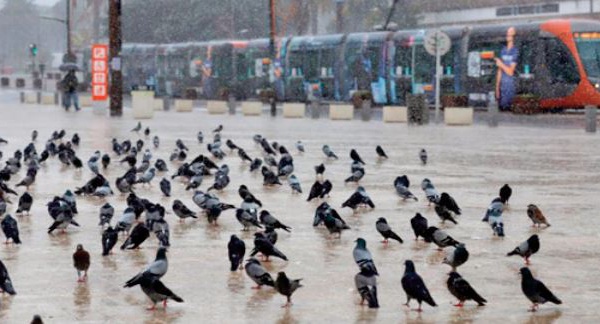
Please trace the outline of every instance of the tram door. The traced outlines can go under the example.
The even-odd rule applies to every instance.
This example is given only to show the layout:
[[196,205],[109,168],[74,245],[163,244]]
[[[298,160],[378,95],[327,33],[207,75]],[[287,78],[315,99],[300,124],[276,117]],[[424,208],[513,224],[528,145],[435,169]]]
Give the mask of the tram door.
[[545,35],[543,33],[539,43],[539,62],[536,69],[539,75],[537,82],[538,87],[537,91],[542,99],[564,97],[570,95],[577,87],[580,81],[580,76],[578,72],[576,64],[571,53],[565,44],[558,38],[549,34]]

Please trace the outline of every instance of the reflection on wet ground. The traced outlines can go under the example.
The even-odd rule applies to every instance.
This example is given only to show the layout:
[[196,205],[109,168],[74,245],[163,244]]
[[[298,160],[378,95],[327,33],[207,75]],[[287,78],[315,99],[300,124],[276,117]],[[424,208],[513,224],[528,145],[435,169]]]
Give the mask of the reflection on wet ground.
[[[289,262],[276,259],[263,265],[274,276],[283,270],[292,278],[303,278],[303,286],[293,296],[293,308],[280,308],[286,299],[269,288],[252,290],[253,283],[243,271],[230,273],[226,247],[231,233],[245,240],[248,253],[252,247],[253,232],[243,232],[232,211],[225,212],[219,219],[219,226],[211,226],[202,218],[179,223],[173,213],[166,215],[171,227],[170,269],[162,281],[186,301],[150,312],[144,310],[149,302],[139,288],[123,289],[123,283],[153,260],[158,243],[153,235],[139,250],[123,251],[115,248],[113,256],[101,257],[100,230],[97,225],[99,208],[106,200],[116,207],[115,220],[123,213],[125,198],[117,194],[106,199],[78,198],[80,228],[70,227],[65,234],[46,235],[50,220],[45,205],[53,196],[85,183],[92,176],[88,168],[78,171],[62,167],[55,158],[45,163],[30,191],[35,198],[31,215],[18,217],[23,245],[0,245],[0,258],[9,270],[18,295],[0,297],[0,323],[26,323],[37,313],[50,323],[93,322],[124,323],[275,322],[280,323],[375,322],[439,323],[444,322],[518,323],[594,322],[600,313],[596,273],[599,266],[600,219],[595,217],[600,169],[600,148],[597,136],[583,133],[582,129],[561,129],[502,125],[496,129],[478,124],[470,127],[423,126],[419,127],[371,121],[332,122],[327,120],[291,120],[271,117],[213,116],[197,111],[190,113],[158,112],[154,119],[142,121],[163,143],[153,156],[167,159],[179,137],[191,148],[191,157],[205,151],[205,145],[198,145],[195,136],[200,129],[211,139],[210,131],[218,124],[224,124],[223,139],[231,139],[255,158],[261,155],[251,136],[257,133],[285,145],[293,154],[296,172],[305,193],[293,196],[286,185],[275,189],[263,188],[261,174],[251,174],[234,152],[221,161],[231,167],[231,184],[218,197],[237,206],[242,202],[235,191],[243,183],[264,203],[266,209],[293,229],[291,233],[279,232],[278,248],[289,257]],[[109,153],[111,137],[138,139],[130,130],[135,124],[127,110],[124,118],[108,119],[91,114],[91,110],[66,114],[56,108],[31,106],[1,105],[0,136],[10,141],[0,146],[5,158],[28,144],[32,128],[39,130],[38,151],[53,130],[66,129],[68,138],[77,131],[83,140],[76,153],[85,162],[96,149]],[[456,239],[465,242],[471,258],[457,270],[490,302],[483,308],[469,303],[461,309],[451,306],[455,301],[445,286],[449,267],[441,262],[450,248],[440,251],[430,244],[415,240],[408,220],[418,211],[434,225],[444,229]],[[533,275],[545,282],[563,301],[564,305],[542,305],[538,313],[528,313],[529,301],[521,294],[519,269],[524,263],[519,257],[506,257],[506,253],[533,233],[540,234],[541,250],[531,258]],[[325,228],[312,228],[313,213],[318,203],[304,201],[315,178],[313,166],[325,162],[325,176],[335,185],[328,201],[352,227],[338,239],[329,236]],[[373,310],[358,305],[360,300],[353,283],[357,268],[351,256],[355,238],[364,237],[379,269],[378,290],[381,309]],[[400,282],[406,259],[412,259],[439,306],[417,314],[402,305],[406,300]],[[354,147],[368,163],[362,184],[373,199],[377,208],[357,213],[338,207],[357,187],[342,181],[350,172],[349,150]],[[440,192],[447,190],[464,210],[458,225],[440,224],[433,207],[429,207],[418,184],[427,176]],[[505,216],[505,239],[494,238],[488,224],[480,221],[487,207],[505,182],[515,189]],[[137,194],[170,208],[173,199],[181,199],[187,206],[197,210],[183,184],[173,180],[173,198],[162,198],[157,182],[175,171],[177,164],[169,164],[170,173],[157,175],[151,186],[139,186]],[[78,284],[71,257],[79,242],[92,254],[88,283]],[[375,228],[375,220],[383,216],[405,241],[402,245],[394,241],[384,246]],[[538,205],[553,224],[550,228],[532,229],[525,212],[529,202]],[[392,185],[395,176],[407,174],[418,202],[399,200]],[[328,143],[341,159],[337,161],[324,161],[321,146]],[[114,160],[105,175],[112,181],[126,170]],[[380,144],[391,159],[376,163],[375,146]],[[426,167],[419,164],[418,151],[426,147],[431,161]],[[299,155],[293,148],[296,141],[303,140],[308,152]],[[548,125],[559,124],[561,116],[554,116]],[[24,170],[9,183],[13,185],[24,176]],[[206,189],[213,181],[207,177],[200,189]],[[15,204],[8,206],[14,216]]]

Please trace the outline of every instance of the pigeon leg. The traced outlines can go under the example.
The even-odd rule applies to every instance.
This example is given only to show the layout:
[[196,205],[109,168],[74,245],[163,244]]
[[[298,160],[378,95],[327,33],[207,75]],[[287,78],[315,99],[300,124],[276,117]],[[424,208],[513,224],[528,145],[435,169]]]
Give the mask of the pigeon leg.
[[251,289],[261,290],[259,289],[261,289],[261,285],[259,285],[251,287]]
[[537,310],[538,304],[534,303],[530,309],[528,311],[532,312],[536,312]]
[[388,239],[387,238],[383,240],[382,239],[381,243],[386,244],[388,243]]
[[463,301],[459,301],[458,303],[453,305],[453,306],[458,307],[463,307]]
[[10,244],[9,243],[8,237],[5,242],[6,245]]
[[163,302],[163,307],[166,308],[167,306],[167,300],[166,298]]
[[409,308],[410,308],[409,304],[410,300],[409,296],[408,298],[407,296],[407,302],[404,304],[403,305]]
[[525,257],[525,263],[526,265],[530,265],[529,257]]
[[150,311],[154,311],[156,308],[156,304],[152,304],[152,305],[147,307],[146,310]]

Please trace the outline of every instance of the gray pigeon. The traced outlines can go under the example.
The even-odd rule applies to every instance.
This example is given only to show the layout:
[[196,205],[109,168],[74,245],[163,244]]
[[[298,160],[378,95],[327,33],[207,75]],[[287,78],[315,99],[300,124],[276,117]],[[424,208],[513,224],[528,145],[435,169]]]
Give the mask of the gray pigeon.
[[336,154],[332,151],[328,145],[324,145],[322,148],[322,150],[325,155],[328,159],[331,158],[335,159],[337,160],[338,158]]
[[448,246],[458,246],[459,242],[453,239],[452,237],[442,230],[434,226],[430,226],[425,233],[424,238],[426,242],[432,242],[436,244],[440,250]]
[[453,251],[446,255],[442,262],[451,266],[452,267],[452,271],[456,271],[457,267],[463,264],[467,261],[469,257],[469,253],[463,243],[459,243]]
[[372,256],[366,246],[366,242],[363,238],[359,238],[355,241],[356,245],[353,251],[353,256],[354,260],[359,267],[359,269],[363,274],[368,275],[378,275],[378,272],[372,258]]
[[166,197],[170,197],[171,191],[171,185],[169,181],[165,178],[163,178],[160,183],[160,187],[161,191]]
[[403,175],[396,178],[394,182],[394,186],[398,195],[404,200],[409,199],[413,199],[416,201],[418,201],[417,197],[416,197],[412,194],[408,188],[409,188],[410,183],[407,176]]
[[302,191],[300,183],[298,179],[295,175],[292,174],[292,175],[288,177],[288,182],[292,190],[292,193],[302,193]]
[[31,208],[33,203],[33,199],[31,195],[27,192],[24,192],[19,199],[18,203],[18,207],[16,211],[16,214],[20,214],[25,213],[29,214]]
[[258,222],[257,215],[255,210],[253,211],[240,208],[236,210],[236,219],[243,225],[243,229],[244,231],[248,231],[250,226],[255,226],[259,228],[263,228],[262,227]]
[[116,230],[120,232],[122,231],[129,232],[132,226],[136,219],[136,215],[133,208],[131,207],[127,207],[124,211],[116,226]]
[[270,214],[267,210],[261,210],[259,218],[261,223],[266,226],[268,227],[272,227],[275,229],[282,229],[286,231],[286,232],[290,232],[291,227],[288,226],[282,223],[276,218]]
[[181,221],[185,220],[185,218],[197,218],[196,213],[191,210],[180,200],[176,199],[173,203],[172,208],[175,214],[179,217]]
[[425,149],[421,149],[421,151],[419,153],[419,157],[423,165],[426,165],[427,163],[428,157],[427,153]]
[[397,241],[402,244],[403,240],[394,232],[388,224],[386,219],[384,217],[380,217],[376,222],[376,230],[382,235],[384,239],[383,243],[388,243],[388,239],[393,239]]
[[111,220],[114,215],[114,207],[109,203],[105,203],[100,209],[99,213],[100,223],[99,221],[99,226],[103,226],[107,224],[110,225]]
[[143,270],[125,283],[124,287],[132,287],[136,285],[141,283],[145,279],[159,279],[167,273],[168,267],[168,260],[166,256],[166,247],[159,247],[154,261],[150,264]]
[[164,307],[168,306],[167,305],[167,300],[170,299],[180,303],[184,301],[183,299],[174,293],[168,288],[158,279],[150,279],[144,278],[140,283],[141,288],[144,293],[152,300],[152,305],[147,310],[154,310],[157,302],[162,302]]
[[512,251],[507,254],[507,256],[518,255],[522,256],[525,260],[525,262],[528,266],[530,264],[529,259],[532,255],[538,252],[540,247],[540,243],[538,235],[534,234],[529,238],[518,246]]
[[136,181],[136,183],[149,184],[154,177],[155,175],[155,168],[152,167],[144,172],[140,178]]
[[421,183],[421,187],[425,194],[427,199],[429,202],[429,204],[433,203],[437,203],[440,197],[438,192],[435,188],[431,181],[429,179],[425,178]]
[[493,200],[488,208],[484,217],[481,221],[488,222],[492,229],[495,235],[499,237],[505,237],[503,226],[503,217],[502,217],[504,205],[499,196]]
[[305,151],[305,148],[303,143],[301,141],[297,141],[295,145],[297,150],[302,153],[306,152]]
[[275,284],[271,276],[256,258],[250,258],[245,265],[245,271],[249,278],[254,281],[258,285],[253,289],[260,289],[264,285],[274,287]]
[[361,297],[361,306],[366,299],[369,308],[379,308],[379,305],[377,295],[377,283],[375,274],[366,275],[361,272],[356,274],[354,279],[356,287]]

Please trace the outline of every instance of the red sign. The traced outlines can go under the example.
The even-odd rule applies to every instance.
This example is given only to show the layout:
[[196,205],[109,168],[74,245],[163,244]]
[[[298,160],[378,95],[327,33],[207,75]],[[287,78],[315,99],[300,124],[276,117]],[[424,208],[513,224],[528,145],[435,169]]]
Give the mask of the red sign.
[[92,65],[92,101],[105,101],[108,97],[108,46],[104,44],[96,44],[92,46],[91,67]]

